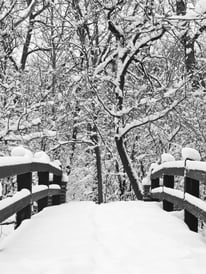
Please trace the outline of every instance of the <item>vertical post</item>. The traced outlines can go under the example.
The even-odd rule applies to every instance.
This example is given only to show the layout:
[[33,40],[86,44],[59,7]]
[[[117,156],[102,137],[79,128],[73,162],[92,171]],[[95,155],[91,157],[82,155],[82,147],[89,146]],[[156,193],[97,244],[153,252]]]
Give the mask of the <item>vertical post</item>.
[[61,203],[66,203],[66,196],[67,188],[68,176],[65,174],[64,174],[61,179]]
[[[57,184],[58,185],[62,188],[62,176],[56,175],[54,173],[53,178],[53,184]],[[52,205],[57,205],[61,204],[62,199],[61,196],[63,195],[54,195],[52,198]]]
[[[151,190],[160,186],[160,182],[159,178],[154,178],[156,179],[151,179]],[[151,201],[159,201],[159,199],[152,198]]]
[[[38,172],[38,181],[39,185],[44,185],[49,186],[49,172]],[[38,212],[42,210],[43,209],[48,206],[48,196],[44,198],[43,198],[38,201]]]
[[[168,175],[164,175],[163,178],[163,185],[166,187],[170,188],[174,188],[174,176]],[[163,209],[166,211],[173,211],[173,203],[169,202],[165,200],[163,200]]]
[[[28,189],[31,193],[32,187],[32,173],[30,172],[28,173],[22,174],[17,176],[17,191],[19,191],[23,189]],[[28,219],[31,218],[31,205],[28,205],[17,213],[16,218],[16,224],[15,228],[17,228],[21,223],[24,219]]]
[[[199,181],[198,181],[194,179],[188,178],[190,177],[185,177],[184,186],[184,190],[185,192],[190,194],[196,197],[199,197]],[[192,214],[186,210],[184,212],[184,220],[186,224],[187,224],[191,231],[198,232],[198,218],[196,217]]]
[[156,179],[151,179],[151,189],[152,189],[156,188],[160,186],[159,178],[154,178]]

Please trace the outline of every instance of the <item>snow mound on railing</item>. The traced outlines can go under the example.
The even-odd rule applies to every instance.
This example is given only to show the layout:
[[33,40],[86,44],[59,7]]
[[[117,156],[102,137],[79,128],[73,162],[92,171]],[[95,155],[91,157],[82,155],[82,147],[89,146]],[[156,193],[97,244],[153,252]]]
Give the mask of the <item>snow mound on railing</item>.
[[175,161],[175,160],[174,156],[168,153],[163,153],[161,156],[161,163]]
[[22,146],[16,146],[18,147],[14,147],[11,151],[11,156],[16,157],[27,157],[32,159],[33,157],[33,152],[28,149],[27,149]]
[[34,193],[44,190],[48,189],[48,186],[44,185],[34,185],[36,186],[32,186],[32,193]]
[[6,207],[22,199],[23,198],[27,197],[27,196],[31,195],[31,192],[30,191],[26,189],[22,189],[22,190],[18,192],[11,197],[9,197],[0,201],[0,210],[1,210]]
[[184,168],[184,161],[173,161],[169,162],[165,162],[160,165],[158,165],[152,170],[152,174],[163,169],[164,168]]
[[49,187],[49,189],[61,189],[61,187],[59,185],[55,184],[50,184]]
[[62,166],[61,162],[59,160],[55,160],[51,162],[52,165],[56,167],[61,168]]
[[203,172],[206,172],[206,162],[194,161],[187,161],[186,166],[187,169],[190,170],[195,170]]
[[1,167],[13,165],[24,164],[30,164],[31,162],[31,158],[27,157],[15,156],[6,156],[4,157],[0,157],[0,165]]
[[188,147],[182,149],[182,156],[183,160],[190,159],[190,160],[199,161],[201,160],[201,157],[198,151],[192,148],[186,148]]
[[165,187],[158,187],[151,190],[151,193],[160,193],[164,192],[168,194],[172,195],[178,198],[183,199],[184,197],[184,192],[180,190],[174,189],[169,188],[164,186]]
[[200,209],[204,211],[206,211],[206,202],[202,200],[201,199],[194,196],[188,193],[185,193],[185,200],[191,204],[192,204]]
[[34,154],[34,159],[38,161],[46,163],[50,163],[50,161],[51,161],[49,156],[46,152],[42,151],[39,151]]

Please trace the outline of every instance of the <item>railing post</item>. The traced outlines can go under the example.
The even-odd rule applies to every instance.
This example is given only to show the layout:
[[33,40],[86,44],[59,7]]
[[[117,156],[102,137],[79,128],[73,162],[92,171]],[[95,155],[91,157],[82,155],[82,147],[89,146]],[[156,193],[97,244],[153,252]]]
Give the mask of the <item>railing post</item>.
[[[28,189],[31,193],[32,187],[32,174],[30,171],[29,173],[21,174],[17,176],[17,191],[19,191],[23,189]],[[21,223],[24,219],[28,219],[31,218],[31,205],[28,205],[17,213],[16,218],[16,224],[15,228],[17,228]]]
[[[38,184],[41,185],[46,185],[48,188],[49,184],[49,172],[38,172]],[[44,198],[43,198],[38,201],[38,212],[42,210],[43,209],[48,206],[48,196]]]
[[66,196],[67,188],[68,176],[67,176],[64,174],[61,179],[61,195],[60,202],[62,203],[66,203]]
[[151,189],[152,189],[156,188],[160,186],[160,182],[159,178],[154,178],[156,179],[151,179]]
[[[158,178],[154,178],[156,179],[151,179],[151,190],[160,186],[160,179]],[[151,201],[159,201],[159,199],[152,198]]]
[[[163,186],[170,188],[174,188],[174,176],[168,175],[164,175],[163,178]],[[173,211],[173,203],[169,202],[170,201],[163,200],[163,209],[166,211]]]
[[[52,205],[57,205],[61,204],[62,200],[63,200],[62,195],[54,195],[52,198]],[[56,184],[60,186],[62,190],[62,176],[56,175],[54,173],[53,178],[53,184]]]
[[[196,197],[199,197],[199,181],[198,181],[194,179],[188,178],[190,177],[185,177],[184,184],[184,192],[187,193],[188,193]],[[191,231],[198,232],[198,218],[196,217],[192,214],[186,210],[184,212],[184,220],[186,224],[187,224]]]

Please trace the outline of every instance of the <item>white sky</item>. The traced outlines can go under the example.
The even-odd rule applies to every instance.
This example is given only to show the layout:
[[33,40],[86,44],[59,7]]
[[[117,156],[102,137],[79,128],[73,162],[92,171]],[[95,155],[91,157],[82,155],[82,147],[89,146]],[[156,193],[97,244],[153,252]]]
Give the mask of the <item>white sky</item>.
[[200,235],[190,231],[177,213],[168,213],[162,210],[157,203],[135,202],[117,202],[101,205],[97,205],[91,202],[72,202],[59,206],[47,208],[29,220],[25,221],[18,229],[0,243],[0,269],[3,274],[78,274],[151,274],[181,274],[204,274],[206,270],[206,243]]

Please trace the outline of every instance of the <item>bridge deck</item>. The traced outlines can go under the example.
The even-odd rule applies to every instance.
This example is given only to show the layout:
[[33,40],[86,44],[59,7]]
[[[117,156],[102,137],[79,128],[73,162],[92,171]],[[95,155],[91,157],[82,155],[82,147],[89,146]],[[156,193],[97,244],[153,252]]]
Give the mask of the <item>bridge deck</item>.
[[142,274],[161,274],[165,273],[170,274],[186,274],[192,273],[205,274],[206,268],[206,244],[199,235],[189,231],[177,214],[164,212],[156,203],[132,202],[118,202],[107,204],[99,205],[89,202],[75,202],[49,208],[44,210],[30,220],[24,222],[19,228],[2,242],[0,240],[0,271],[4,274],[69,274],[114,274],[118,273],[131,274],[135,273]]

